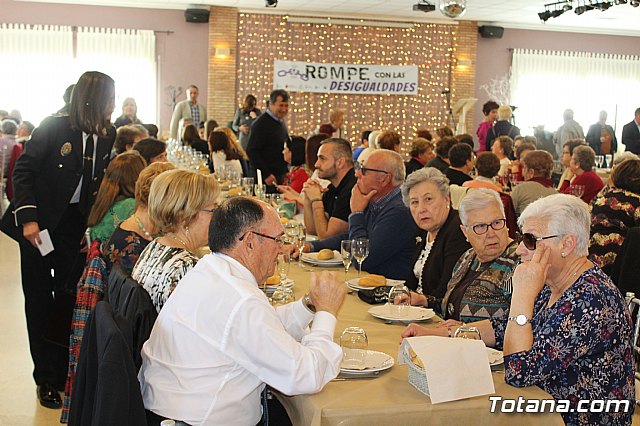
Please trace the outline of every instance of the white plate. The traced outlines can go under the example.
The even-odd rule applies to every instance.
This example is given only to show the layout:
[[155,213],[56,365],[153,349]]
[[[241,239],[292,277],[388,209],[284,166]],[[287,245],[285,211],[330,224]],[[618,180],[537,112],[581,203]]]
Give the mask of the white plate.
[[394,364],[394,358],[385,353],[371,350],[367,350],[365,357],[365,369],[355,369],[343,368],[341,365],[340,374],[352,374],[354,375],[361,374],[365,375],[390,369]]
[[[273,293],[279,286],[279,284],[274,284],[276,285],[272,285],[260,286],[261,290],[262,289],[267,293]],[[293,280],[289,278],[288,277],[285,281],[285,285],[284,283],[285,288],[292,288],[294,284]]]
[[368,313],[377,318],[389,321],[396,321],[405,323],[429,320],[435,316],[435,312],[431,309],[424,308],[413,306],[408,306],[407,309],[406,315],[400,317],[396,313],[391,311],[389,304],[375,306],[369,309]]
[[319,239],[316,235],[308,234],[306,236],[306,241],[318,241]]
[[504,362],[503,352],[492,348],[487,347],[486,349],[489,361],[489,365],[492,366],[497,366],[503,364]]
[[318,252],[310,253],[302,253],[302,261],[315,265],[320,266],[335,266],[339,265],[342,266],[343,264],[342,258],[340,252],[333,250],[334,258],[327,260],[317,260]]
[[[375,288],[376,287],[366,286],[362,286],[358,285],[359,279],[360,278],[354,278],[347,281],[347,283],[348,287],[353,290],[366,290]],[[405,283],[405,281],[403,280],[397,280],[386,278],[386,283],[383,285],[392,286],[401,285]]]

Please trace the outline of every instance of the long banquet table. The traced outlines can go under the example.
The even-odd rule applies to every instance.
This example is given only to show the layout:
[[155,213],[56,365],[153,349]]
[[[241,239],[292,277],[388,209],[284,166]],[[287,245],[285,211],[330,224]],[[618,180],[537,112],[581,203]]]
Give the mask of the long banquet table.
[[[370,306],[359,299],[356,293],[348,294],[339,314],[335,335],[336,343],[343,329],[349,326],[359,326],[365,329],[369,340],[369,349],[381,351],[393,356],[396,365],[388,371],[373,379],[329,382],[321,392],[311,395],[287,396],[275,393],[287,411],[294,425],[316,426],[321,425],[364,425],[368,426],[396,424],[401,425],[427,424],[434,425],[479,424],[501,424],[538,425],[543,422],[547,425],[563,424],[560,414],[555,413],[533,414],[502,414],[490,412],[491,403],[488,395],[432,405],[428,397],[417,390],[407,381],[407,365],[397,365],[397,354],[401,339],[400,335],[405,326],[400,324],[386,324],[366,313]],[[493,375],[496,393],[503,398],[517,400],[520,395],[526,399],[551,399],[550,395],[537,387],[515,388],[504,383],[504,371],[494,371]],[[295,281],[294,290],[298,299],[309,289],[310,272],[292,263],[288,276]],[[315,273],[327,270],[337,271],[339,278],[343,278],[344,272],[342,268],[329,268],[313,267]],[[422,324],[428,327],[434,327],[442,320],[435,318]],[[349,278],[357,277],[356,272],[350,270]]]

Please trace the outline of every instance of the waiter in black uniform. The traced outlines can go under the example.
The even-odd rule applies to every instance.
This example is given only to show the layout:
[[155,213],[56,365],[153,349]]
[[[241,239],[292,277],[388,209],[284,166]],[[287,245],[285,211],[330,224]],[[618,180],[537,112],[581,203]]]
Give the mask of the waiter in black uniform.
[[[108,163],[116,132],[110,122],[115,103],[115,88],[113,79],[101,72],[84,72],[74,88],[68,114],[46,118],[34,132],[23,153],[16,162],[13,176],[14,198],[0,225],[1,230],[19,242],[21,258],[21,271],[30,349],[34,365],[33,375],[37,385],[40,404],[48,408],[60,408],[62,403],[57,390],[63,390],[67,371],[68,349],[48,341],[45,337],[51,324],[63,316],[56,310],[53,318],[56,297],[67,291],[73,292],[84,266],[84,256],[81,245],[88,215]],[[54,250],[44,257],[37,248],[42,242],[40,231],[48,230]]]

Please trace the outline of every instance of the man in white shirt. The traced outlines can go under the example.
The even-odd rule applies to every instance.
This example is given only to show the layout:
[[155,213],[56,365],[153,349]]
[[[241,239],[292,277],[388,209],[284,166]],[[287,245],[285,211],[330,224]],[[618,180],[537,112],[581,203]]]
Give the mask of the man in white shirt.
[[333,339],[337,313],[345,297],[345,286],[332,274],[325,272],[319,277],[312,275],[310,293],[298,301],[273,309],[258,286],[274,273],[278,254],[284,251],[282,240],[284,231],[277,213],[266,203],[238,196],[225,202],[213,213],[209,231],[209,243],[212,253],[206,256],[182,279],[161,311],[149,339],[142,349],[143,362],[139,375],[145,408],[162,417],[182,421],[192,425],[256,425],[261,418],[260,395],[266,384],[288,395],[314,393],[338,375],[342,352]]

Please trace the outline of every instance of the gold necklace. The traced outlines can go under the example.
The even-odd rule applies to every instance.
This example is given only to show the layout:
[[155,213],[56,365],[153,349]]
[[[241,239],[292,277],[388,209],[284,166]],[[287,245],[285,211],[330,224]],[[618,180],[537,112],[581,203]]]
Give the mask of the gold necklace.
[[176,235],[174,234],[170,234],[170,236],[179,242],[184,246],[184,248],[188,250],[188,247],[186,242],[181,239]]
[[153,239],[152,235],[147,231],[144,225],[139,217],[134,213],[134,215],[133,216],[136,221],[138,226],[147,238],[149,240]]

